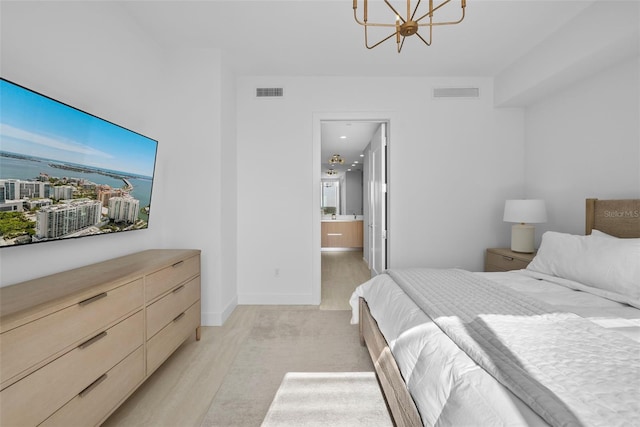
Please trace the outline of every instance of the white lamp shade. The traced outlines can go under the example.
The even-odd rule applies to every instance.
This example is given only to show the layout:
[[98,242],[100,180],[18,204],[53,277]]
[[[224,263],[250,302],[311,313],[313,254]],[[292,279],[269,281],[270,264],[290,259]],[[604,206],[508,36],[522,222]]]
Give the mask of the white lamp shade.
[[505,222],[524,223],[542,223],[547,221],[546,209],[544,200],[532,199],[526,199],[522,200],[507,200],[505,203],[504,215],[503,219]]

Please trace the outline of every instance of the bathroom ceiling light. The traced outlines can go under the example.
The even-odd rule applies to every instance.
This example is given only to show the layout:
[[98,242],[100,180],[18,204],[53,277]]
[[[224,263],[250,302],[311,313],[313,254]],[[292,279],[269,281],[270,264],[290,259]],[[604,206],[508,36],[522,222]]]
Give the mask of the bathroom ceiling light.
[[335,154],[330,158],[329,163],[332,165],[337,164],[335,163],[342,164],[344,163],[344,160],[339,154]]

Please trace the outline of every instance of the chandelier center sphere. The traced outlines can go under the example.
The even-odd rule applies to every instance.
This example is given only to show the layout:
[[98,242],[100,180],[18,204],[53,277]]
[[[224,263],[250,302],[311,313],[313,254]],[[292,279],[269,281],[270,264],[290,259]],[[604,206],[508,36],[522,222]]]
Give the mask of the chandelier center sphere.
[[399,30],[400,34],[404,37],[414,35],[418,30],[418,25],[417,21],[409,20],[400,25]]

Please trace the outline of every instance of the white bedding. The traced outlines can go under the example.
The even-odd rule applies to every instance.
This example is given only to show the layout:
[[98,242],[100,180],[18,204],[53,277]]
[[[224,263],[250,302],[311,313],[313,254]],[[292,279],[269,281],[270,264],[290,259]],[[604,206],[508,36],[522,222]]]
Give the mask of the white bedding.
[[[351,299],[353,310],[352,324],[358,322],[358,297],[363,296],[367,301],[371,312],[388,343],[420,413],[425,426],[486,426],[547,425],[541,418],[458,348],[387,275],[379,275],[357,288]],[[576,313],[604,327],[614,329],[636,341],[640,352],[640,310],[584,292],[576,291],[557,283],[560,279],[525,270],[514,272],[492,273],[477,273],[495,282],[567,311]]]

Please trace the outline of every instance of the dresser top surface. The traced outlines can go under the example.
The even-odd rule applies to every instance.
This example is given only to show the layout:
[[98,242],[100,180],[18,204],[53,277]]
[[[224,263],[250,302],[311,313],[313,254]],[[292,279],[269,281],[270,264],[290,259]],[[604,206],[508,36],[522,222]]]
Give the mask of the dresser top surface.
[[201,250],[189,249],[151,249],[61,272],[0,288],[0,330],[4,329],[3,324],[19,313],[37,311],[53,305],[58,301],[76,296],[81,297],[86,293],[106,287],[116,287],[156,271],[181,260],[199,255]]

